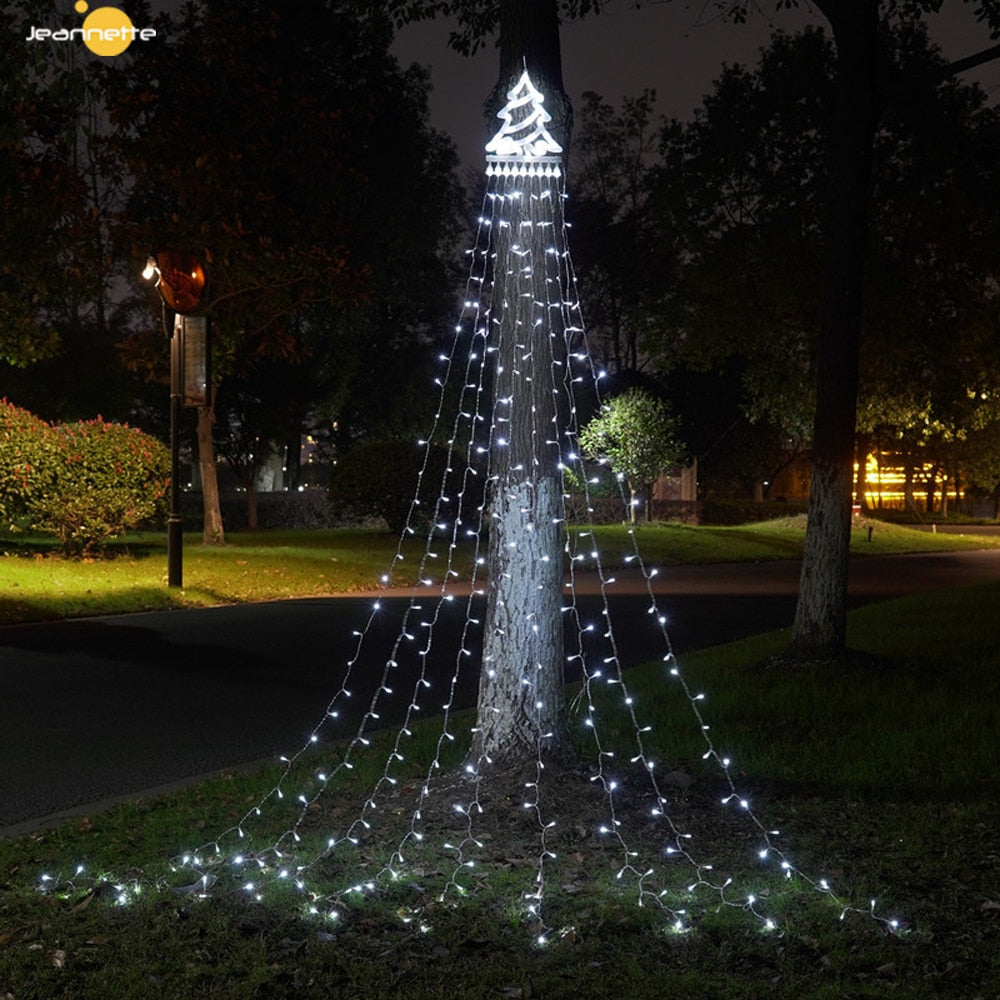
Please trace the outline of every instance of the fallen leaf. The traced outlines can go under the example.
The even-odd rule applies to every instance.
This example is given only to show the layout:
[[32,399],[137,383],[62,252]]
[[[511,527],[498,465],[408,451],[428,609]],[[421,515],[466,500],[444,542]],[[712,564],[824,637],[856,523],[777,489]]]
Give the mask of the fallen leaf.
[[985,900],[980,907],[981,912],[985,912],[997,910],[1000,910],[1000,902],[993,900]]
[[64,950],[58,949],[49,952],[47,956],[48,959],[53,968],[60,969],[64,968],[65,964],[66,954]]

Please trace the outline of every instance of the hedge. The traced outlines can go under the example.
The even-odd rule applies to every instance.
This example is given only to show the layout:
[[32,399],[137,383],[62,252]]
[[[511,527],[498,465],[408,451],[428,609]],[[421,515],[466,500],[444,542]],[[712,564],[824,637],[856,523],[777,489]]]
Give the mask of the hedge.
[[54,426],[7,402],[0,399],[0,514],[6,528],[38,530],[56,535],[66,554],[78,555],[90,553],[112,537],[138,527],[163,513],[169,478],[169,454],[163,443],[128,425],[105,422],[102,418]]

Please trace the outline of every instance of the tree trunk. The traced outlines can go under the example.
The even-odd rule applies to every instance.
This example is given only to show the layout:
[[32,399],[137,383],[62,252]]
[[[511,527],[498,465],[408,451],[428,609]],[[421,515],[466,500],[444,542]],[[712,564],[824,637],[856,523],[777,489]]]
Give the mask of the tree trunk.
[[871,438],[867,435],[858,435],[856,443],[855,458],[857,469],[855,484],[855,493],[856,503],[865,513],[871,509],[868,500],[868,482],[867,459],[872,447]]
[[908,450],[903,453],[904,469],[904,509],[908,512],[916,510],[914,495],[914,461],[911,454]]
[[496,333],[493,436],[490,460],[489,583],[474,756],[513,765],[543,755],[565,757],[569,745],[563,689],[562,554],[562,497],[556,376],[565,355],[561,311],[545,307],[559,285],[560,258],[547,253],[553,231],[561,232],[561,219],[553,229],[536,225],[540,205],[559,216],[561,199],[541,196],[543,189],[555,185],[555,178],[506,178],[510,188],[522,189],[524,197],[504,199],[508,225],[493,226],[496,262],[491,315]]
[[514,477],[494,482],[491,501],[489,552],[489,588],[473,760],[486,759],[501,769],[539,758],[558,759],[570,756],[564,692],[562,598],[561,486],[552,476],[530,481]]
[[224,545],[225,539],[221,510],[213,436],[214,414],[214,396],[216,391],[212,388],[212,406],[198,408],[197,438],[203,501],[203,536],[202,541],[204,545]]
[[247,528],[251,531],[256,531],[259,527],[258,500],[255,482],[252,473],[247,482],[246,488],[247,492]]
[[813,443],[813,461],[808,520],[799,593],[789,652],[793,658],[808,661],[838,658],[846,645],[846,609],[863,279],[867,237],[874,132],[876,120],[876,58],[879,6],[872,0],[839,2],[818,3],[830,20],[837,49],[837,100],[832,127],[831,171],[825,228],[823,299],[817,362],[817,399]]
[[[554,176],[492,176],[490,184],[498,214],[491,229],[494,266],[489,315],[494,356],[492,437],[490,453],[489,531],[489,590],[484,625],[484,648],[472,760],[510,769],[542,758],[560,760],[572,758],[564,693],[564,646],[562,612],[562,540],[561,424],[558,399],[566,360],[561,294],[562,254],[550,252],[563,234],[561,182]],[[555,0],[505,0],[501,9],[501,67],[498,87],[489,101],[493,114],[526,67],[552,118],[550,133],[566,149],[569,106],[562,89]]]

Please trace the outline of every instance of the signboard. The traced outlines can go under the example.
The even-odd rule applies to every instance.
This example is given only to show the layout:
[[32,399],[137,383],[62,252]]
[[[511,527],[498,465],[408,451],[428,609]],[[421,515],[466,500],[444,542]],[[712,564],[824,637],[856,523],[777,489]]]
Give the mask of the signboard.
[[183,405],[191,407],[209,406],[210,402],[209,396],[210,376],[210,349],[208,321],[206,316],[184,316],[177,314],[175,318],[174,338],[179,338],[181,383],[180,390]]

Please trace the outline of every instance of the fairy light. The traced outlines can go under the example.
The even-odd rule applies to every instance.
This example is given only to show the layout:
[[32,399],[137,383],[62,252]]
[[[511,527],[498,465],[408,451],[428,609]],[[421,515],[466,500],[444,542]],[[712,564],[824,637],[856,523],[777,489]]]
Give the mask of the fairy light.
[[[498,512],[482,502],[469,511],[470,492],[499,483],[494,457],[508,450],[515,393],[541,386],[567,420],[554,428],[531,407],[529,464],[581,482],[586,516],[580,529],[569,528],[566,507],[539,526],[529,503],[520,502],[516,512],[527,532],[551,524],[562,533],[568,575],[558,612],[572,638],[564,660],[581,670],[581,686],[569,712],[578,716],[591,756],[591,783],[600,793],[600,813],[593,830],[616,850],[615,882],[633,887],[638,904],[662,908],[673,934],[691,932],[701,892],[755,917],[765,932],[776,929],[775,919],[764,911],[761,891],[742,892],[698,855],[696,839],[673,818],[651,746],[655,734],[640,718],[642,706],[628,686],[611,619],[608,600],[617,578],[606,572],[594,528],[591,486],[577,442],[578,387],[597,387],[604,376],[590,357],[562,209],[565,198],[558,143],[551,136],[542,97],[525,71],[507,96],[499,130],[487,146],[488,183],[469,264],[461,315],[450,351],[439,353],[438,404],[429,433],[417,444],[424,451],[406,524],[365,619],[354,632],[339,686],[298,751],[280,757],[280,773],[272,788],[214,840],[175,859],[174,867],[198,875],[192,891],[205,895],[227,869],[236,873],[243,891],[258,902],[273,883],[295,893],[309,913],[339,922],[344,899],[366,896],[403,877],[411,850],[426,851],[437,837],[424,815],[450,746],[467,736],[456,731],[453,710],[461,678],[477,666],[475,652],[484,625],[473,604],[486,591],[483,540]],[[625,562],[644,581],[650,621],[662,638],[664,675],[688,703],[704,743],[703,758],[717,765],[726,786],[719,807],[736,808],[758,837],[751,857],[787,878],[798,878],[835,902],[841,915],[866,911],[894,931],[898,923],[840,901],[827,879],[809,879],[777,845],[778,832],[765,827],[734,783],[731,757],[717,750],[703,714],[706,695],[690,689],[673,651],[654,588],[657,571],[642,560],[634,530]],[[332,886],[324,866],[342,851],[350,858],[383,814],[388,797],[396,793],[417,717],[428,710],[440,715],[440,727],[404,834],[374,877]],[[533,875],[520,896],[540,948],[554,936],[544,920],[549,866],[558,859],[553,840],[560,828],[545,799],[545,750],[551,738],[545,698],[536,690],[542,664],[534,661],[519,678],[535,724],[534,758],[521,805],[537,829]],[[389,698],[406,705],[380,773],[353,818],[321,837],[324,846],[309,857],[299,857],[306,819],[360,753],[365,753]],[[486,842],[479,829],[490,806],[483,794],[494,761],[486,754],[463,763],[450,810],[457,823],[436,847],[449,860],[440,897],[467,895]],[[381,616],[408,538],[424,540],[408,602],[375,689],[351,737],[342,731],[363,651]],[[647,817],[663,832],[656,858],[641,857],[621,812],[621,795],[642,783],[651,801]],[[429,660],[443,613],[453,607],[464,616],[450,677],[432,684]],[[433,441],[464,448],[464,467],[455,479],[455,462],[442,473],[430,510],[418,498],[429,474]],[[498,361],[504,302],[493,302],[498,293],[526,303],[510,372]],[[600,691],[611,693],[631,730],[630,749],[613,748],[603,734]],[[325,741],[347,737],[341,757],[314,769],[305,788],[295,770]],[[283,832],[262,846],[250,832],[264,813],[291,814]],[[581,613],[579,575],[584,571],[599,584],[599,623]],[[462,544],[470,547],[468,580],[461,584],[455,560]],[[537,631],[535,606],[506,610]],[[408,692],[397,681],[404,661],[418,667]],[[528,233],[544,230],[548,244],[536,260]],[[138,894],[137,886],[115,884],[120,906]],[[491,380],[503,375],[509,388],[492,399]],[[452,419],[445,414],[449,386],[458,385]],[[45,874],[39,890],[57,892],[61,880]],[[487,683],[497,672],[488,658],[480,666]],[[416,914],[400,918],[431,930]],[[691,872],[681,889],[679,864]],[[629,505],[618,479],[623,512]]]

